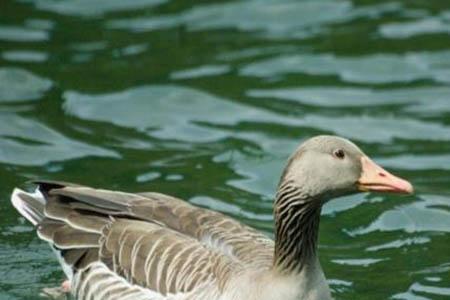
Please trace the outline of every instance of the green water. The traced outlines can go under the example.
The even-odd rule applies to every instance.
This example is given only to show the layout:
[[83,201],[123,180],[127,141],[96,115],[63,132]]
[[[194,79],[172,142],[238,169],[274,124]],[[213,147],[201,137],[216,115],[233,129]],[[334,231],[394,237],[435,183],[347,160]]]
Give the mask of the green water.
[[287,157],[300,141],[315,134],[338,134],[352,139],[377,161],[394,173],[409,179],[416,186],[417,194],[409,197],[359,195],[333,201],[324,208],[321,224],[320,247],[321,262],[336,299],[450,299],[450,2],[441,0],[404,1],[344,0],[277,1],[107,0],[0,0],[0,300],[37,299],[40,288],[60,284],[63,275],[48,246],[36,237],[31,226],[19,217],[8,201],[12,188],[36,177],[78,182],[88,185],[136,192],[154,190],[181,197],[195,204],[223,212],[270,234],[272,230],[271,204],[278,177]]

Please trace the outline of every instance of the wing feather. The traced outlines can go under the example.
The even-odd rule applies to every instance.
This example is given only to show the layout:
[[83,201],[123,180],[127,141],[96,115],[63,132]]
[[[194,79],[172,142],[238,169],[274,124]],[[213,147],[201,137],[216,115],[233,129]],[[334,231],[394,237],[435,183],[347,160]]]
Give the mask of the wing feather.
[[[238,273],[249,267],[266,268],[270,267],[272,262],[273,242],[257,231],[219,213],[193,206],[186,202],[173,197],[157,193],[134,194],[97,189],[59,182],[51,182],[39,181],[39,190],[45,198],[44,208],[37,206],[42,216],[37,229],[39,236],[53,245],[60,253],[65,263],[72,268],[76,278],[78,293],[97,295],[91,299],[108,299],[110,298],[97,298],[99,293],[106,295],[114,295],[110,299],[118,299],[118,292],[131,298],[134,293],[138,295],[147,295],[139,286],[151,290],[155,299],[177,293],[188,293],[208,283],[220,289],[224,287],[232,274]],[[86,281],[98,277],[96,286]],[[105,292],[106,283],[115,284]]]
[[[215,241],[207,244],[207,246],[230,250],[237,259],[249,267],[270,268],[273,260],[273,241],[266,236],[252,228],[243,224],[220,213],[193,206],[182,200],[163,194],[151,192],[136,194],[94,189],[86,187],[71,186],[52,190],[51,193],[60,195],[69,196],[80,201],[70,203],[72,208],[79,209],[116,216],[125,216],[160,224],[161,226],[170,228],[183,234],[194,238],[200,241]],[[230,254],[230,251],[225,251],[224,254]]]

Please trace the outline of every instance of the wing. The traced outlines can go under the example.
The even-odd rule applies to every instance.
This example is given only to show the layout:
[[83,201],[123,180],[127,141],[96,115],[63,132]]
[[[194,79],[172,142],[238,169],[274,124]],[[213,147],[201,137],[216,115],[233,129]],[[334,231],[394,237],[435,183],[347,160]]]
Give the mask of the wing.
[[248,268],[268,269],[272,266],[273,260],[274,245],[272,240],[260,232],[220,213],[206,209],[196,207],[182,200],[162,194],[156,193],[146,193],[140,194],[153,201],[144,201],[139,205],[134,206],[132,210],[134,214],[140,218],[148,220],[155,220],[164,224],[172,229],[194,238],[206,245],[214,249],[221,251],[225,254],[230,254],[241,263]]
[[[147,288],[162,295],[182,293],[188,293],[205,284],[218,288],[226,283],[231,273],[239,269],[239,265],[231,259],[205,247],[197,241],[156,224],[140,221],[121,218],[114,218],[94,237],[94,233],[85,233],[82,239],[78,233],[66,228],[53,235],[53,241],[56,247],[95,247],[93,241],[97,240],[97,256],[93,257],[93,265],[87,264],[88,268],[95,266],[97,261],[101,262],[117,275],[123,278],[130,284]],[[93,275],[90,269],[78,282],[75,289],[80,293],[79,298],[83,300],[89,289],[85,289]],[[64,235],[66,240],[70,241],[70,245],[57,238],[59,234]]]
[[[133,299],[139,299],[138,293],[147,293],[138,287],[145,287],[162,295],[191,292],[200,287],[208,285],[220,290],[227,282],[230,275],[250,267],[271,267],[273,246],[270,240],[256,231],[218,213],[192,206],[182,200],[156,193],[134,194],[95,189],[63,183],[47,182],[39,182],[39,188],[46,201],[42,220],[38,220],[38,233],[40,237],[54,245],[60,252],[64,262],[75,275],[75,288],[84,295],[78,295],[81,300],[89,293],[102,292],[104,296],[112,290],[131,293]],[[144,295],[142,299],[160,299],[156,296]],[[97,284],[87,283],[95,277]]]
[[[256,230],[218,212],[193,206],[185,201],[163,194],[150,192],[148,193],[134,194],[75,186],[71,185],[58,190],[58,194],[77,199],[81,206],[94,204],[112,215],[119,214],[132,218],[156,223],[193,238],[210,247],[222,251],[225,255],[230,253],[246,266],[260,269],[272,267],[274,246],[273,241],[263,234]],[[111,211],[112,207],[117,211]]]

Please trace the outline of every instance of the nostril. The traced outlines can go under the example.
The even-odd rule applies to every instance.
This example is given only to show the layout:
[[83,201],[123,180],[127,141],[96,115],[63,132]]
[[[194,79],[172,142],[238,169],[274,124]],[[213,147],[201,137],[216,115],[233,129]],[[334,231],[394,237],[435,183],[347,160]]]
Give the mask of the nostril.
[[384,177],[386,177],[386,174],[382,172],[379,172],[379,176]]

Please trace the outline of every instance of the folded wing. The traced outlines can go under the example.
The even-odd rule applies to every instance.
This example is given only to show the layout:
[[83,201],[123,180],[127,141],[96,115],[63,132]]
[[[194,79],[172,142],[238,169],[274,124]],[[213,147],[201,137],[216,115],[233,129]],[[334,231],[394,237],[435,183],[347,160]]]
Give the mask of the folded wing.
[[249,268],[270,268],[272,261],[273,243],[262,234],[219,213],[193,206],[183,201],[166,195],[155,193],[135,194],[96,189],[59,182],[38,182],[41,197],[23,192],[16,191],[13,196],[13,203],[20,212],[37,226],[39,236],[50,243],[60,254],[65,271],[72,277],[82,300],[101,292],[103,299],[114,291],[133,294],[132,299],[140,299],[139,293],[143,293],[141,299],[165,299],[165,295],[188,294],[207,287],[218,292],[226,285],[230,277]]

